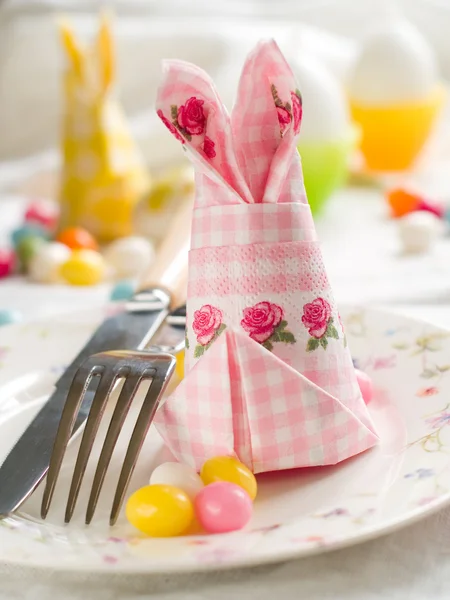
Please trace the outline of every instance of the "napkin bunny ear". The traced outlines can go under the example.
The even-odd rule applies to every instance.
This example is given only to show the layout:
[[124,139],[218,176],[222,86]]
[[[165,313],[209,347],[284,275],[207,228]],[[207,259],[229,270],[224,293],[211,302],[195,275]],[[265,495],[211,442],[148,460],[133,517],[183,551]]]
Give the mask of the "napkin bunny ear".
[[[230,203],[245,202],[249,203],[253,202],[248,186],[238,167],[233,147],[230,119],[225,107],[219,97],[212,81],[202,69],[184,61],[171,60],[163,62],[164,78],[159,88],[156,103],[157,113],[166,126],[191,154],[198,170],[206,175],[222,188],[222,194],[210,193],[210,197],[206,198],[204,204],[223,204],[228,199]],[[229,191],[228,195],[223,194],[224,187]],[[208,186],[211,193],[215,187]]]
[[78,42],[74,33],[68,22],[62,19],[59,22],[59,28],[62,44],[67,56],[70,66],[78,79],[81,80],[83,76],[83,65],[85,56],[83,50]]
[[301,201],[306,202],[300,163],[297,155],[296,144],[302,117],[302,105],[300,93],[296,86],[293,73],[274,40],[260,42],[249,56],[244,66],[239,85],[237,100],[232,113],[232,123],[233,139],[238,165],[245,177],[255,203],[266,202]]

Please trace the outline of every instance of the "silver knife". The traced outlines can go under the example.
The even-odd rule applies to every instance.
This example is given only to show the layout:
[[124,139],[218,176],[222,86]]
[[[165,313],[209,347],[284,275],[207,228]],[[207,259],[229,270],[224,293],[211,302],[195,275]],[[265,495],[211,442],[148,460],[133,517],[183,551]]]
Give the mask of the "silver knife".
[[[129,350],[141,350],[147,348],[147,344],[158,330],[169,313],[170,298],[166,292],[157,288],[151,288],[137,293],[121,313],[106,319],[97,329],[93,335],[57,382],[55,391],[22,435],[8,455],[0,468],[0,518],[9,514],[18,508],[34,490],[47,472],[54,441],[69,387],[78,368],[87,357],[95,353],[118,349]],[[90,387],[86,394],[72,433],[72,437],[85,422],[95,393],[95,388]]]

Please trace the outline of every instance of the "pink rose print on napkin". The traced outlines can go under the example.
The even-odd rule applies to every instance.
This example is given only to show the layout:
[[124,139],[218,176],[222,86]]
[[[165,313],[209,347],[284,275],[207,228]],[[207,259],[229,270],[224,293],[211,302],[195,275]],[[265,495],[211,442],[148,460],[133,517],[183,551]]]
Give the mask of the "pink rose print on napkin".
[[215,157],[216,156],[215,145],[213,141],[207,136],[206,135],[204,141],[203,146],[203,150],[206,156],[211,159]]
[[223,318],[223,314],[221,310],[211,305],[207,304],[202,306],[200,309],[194,312],[194,319],[192,324],[192,328],[197,338],[198,343],[194,351],[194,357],[198,358],[204,354],[204,353],[224,330],[227,326],[222,322]]
[[281,106],[277,106],[278,122],[279,120],[280,128],[281,132],[283,133],[291,121],[291,116],[287,109]]
[[161,109],[160,108],[157,112],[157,113],[160,118],[169,131],[180,141],[184,144],[185,142],[184,140],[178,131],[175,125],[168,120],[164,115]]
[[190,135],[201,135],[203,132],[205,127],[206,119],[203,109],[204,100],[198,99],[196,97],[192,97],[187,100],[185,104],[179,107],[177,117],[178,124],[181,130]]
[[326,349],[328,344],[328,338],[339,339],[339,335],[337,330],[333,324],[333,319],[331,315],[331,308],[329,303],[324,299],[319,297],[312,302],[304,305],[303,310],[302,322],[308,330],[309,334],[312,336],[308,341],[306,349],[308,353],[317,349],[319,345]]
[[281,135],[282,137],[292,121],[293,123],[294,134],[298,134],[300,130],[300,126],[302,117],[302,98],[299,90],[297,89],[290,94],[291,98],[291,102],[283,102],[279,97],[276,86],[272,84],[271,89],[273,98],[277,111],[277,112]]
[[294,336],[290,331],[286,330],[288,323],[283,318],[285,313],[281,307],[268,301],[258,302],[255,306],[245,308],[243,312],[243,318],[241,321],[241,325],[246,332],[249,333],[249,337],[261,344],[269,351],[273,351],[273,343],[280,342],[293,345],[296,341]]
[[302,98],[299,90],[296,88],[295,92],[291,92],[292,110],[293,116],[293,120],[294,132],[295,134],[299,133],[302,116]]

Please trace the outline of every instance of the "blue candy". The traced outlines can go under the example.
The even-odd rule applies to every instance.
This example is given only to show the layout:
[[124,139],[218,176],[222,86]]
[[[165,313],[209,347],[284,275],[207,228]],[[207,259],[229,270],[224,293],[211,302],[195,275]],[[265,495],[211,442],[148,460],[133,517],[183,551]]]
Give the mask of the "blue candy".
[[0,309],[0,326],[6,325],[19,322],[23,319],[22,315],[19,311],[12,309]]
[[110,296],[110,301],[125,301],[131,299],[135,292],[135,287],[136,287],[134,282],[130,280],[124,280],[117,283],[112,290]]
[[36,224],[26,224],[22,226],[17,228],[12,232],[11,237],[12,243],[16,248],[22,240],[28,237],[41,237],[47,240],[50,238],[49,232],[42,227]]

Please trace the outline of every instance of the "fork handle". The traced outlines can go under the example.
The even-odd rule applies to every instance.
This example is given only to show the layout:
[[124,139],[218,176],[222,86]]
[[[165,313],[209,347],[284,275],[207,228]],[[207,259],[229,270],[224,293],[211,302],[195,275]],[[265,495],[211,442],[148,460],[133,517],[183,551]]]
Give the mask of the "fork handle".
[[171,307],[177,306],[186,302],[187,288],[187,277],[188,253],[190,242],[190,233],[193,198],[189,197],[183,201],[172,221],[169,230],[157,252],[156,259],[152,266],[142,279],[139,286],[140,290],[154,286],[161,287],[167,290],[171,297]]

